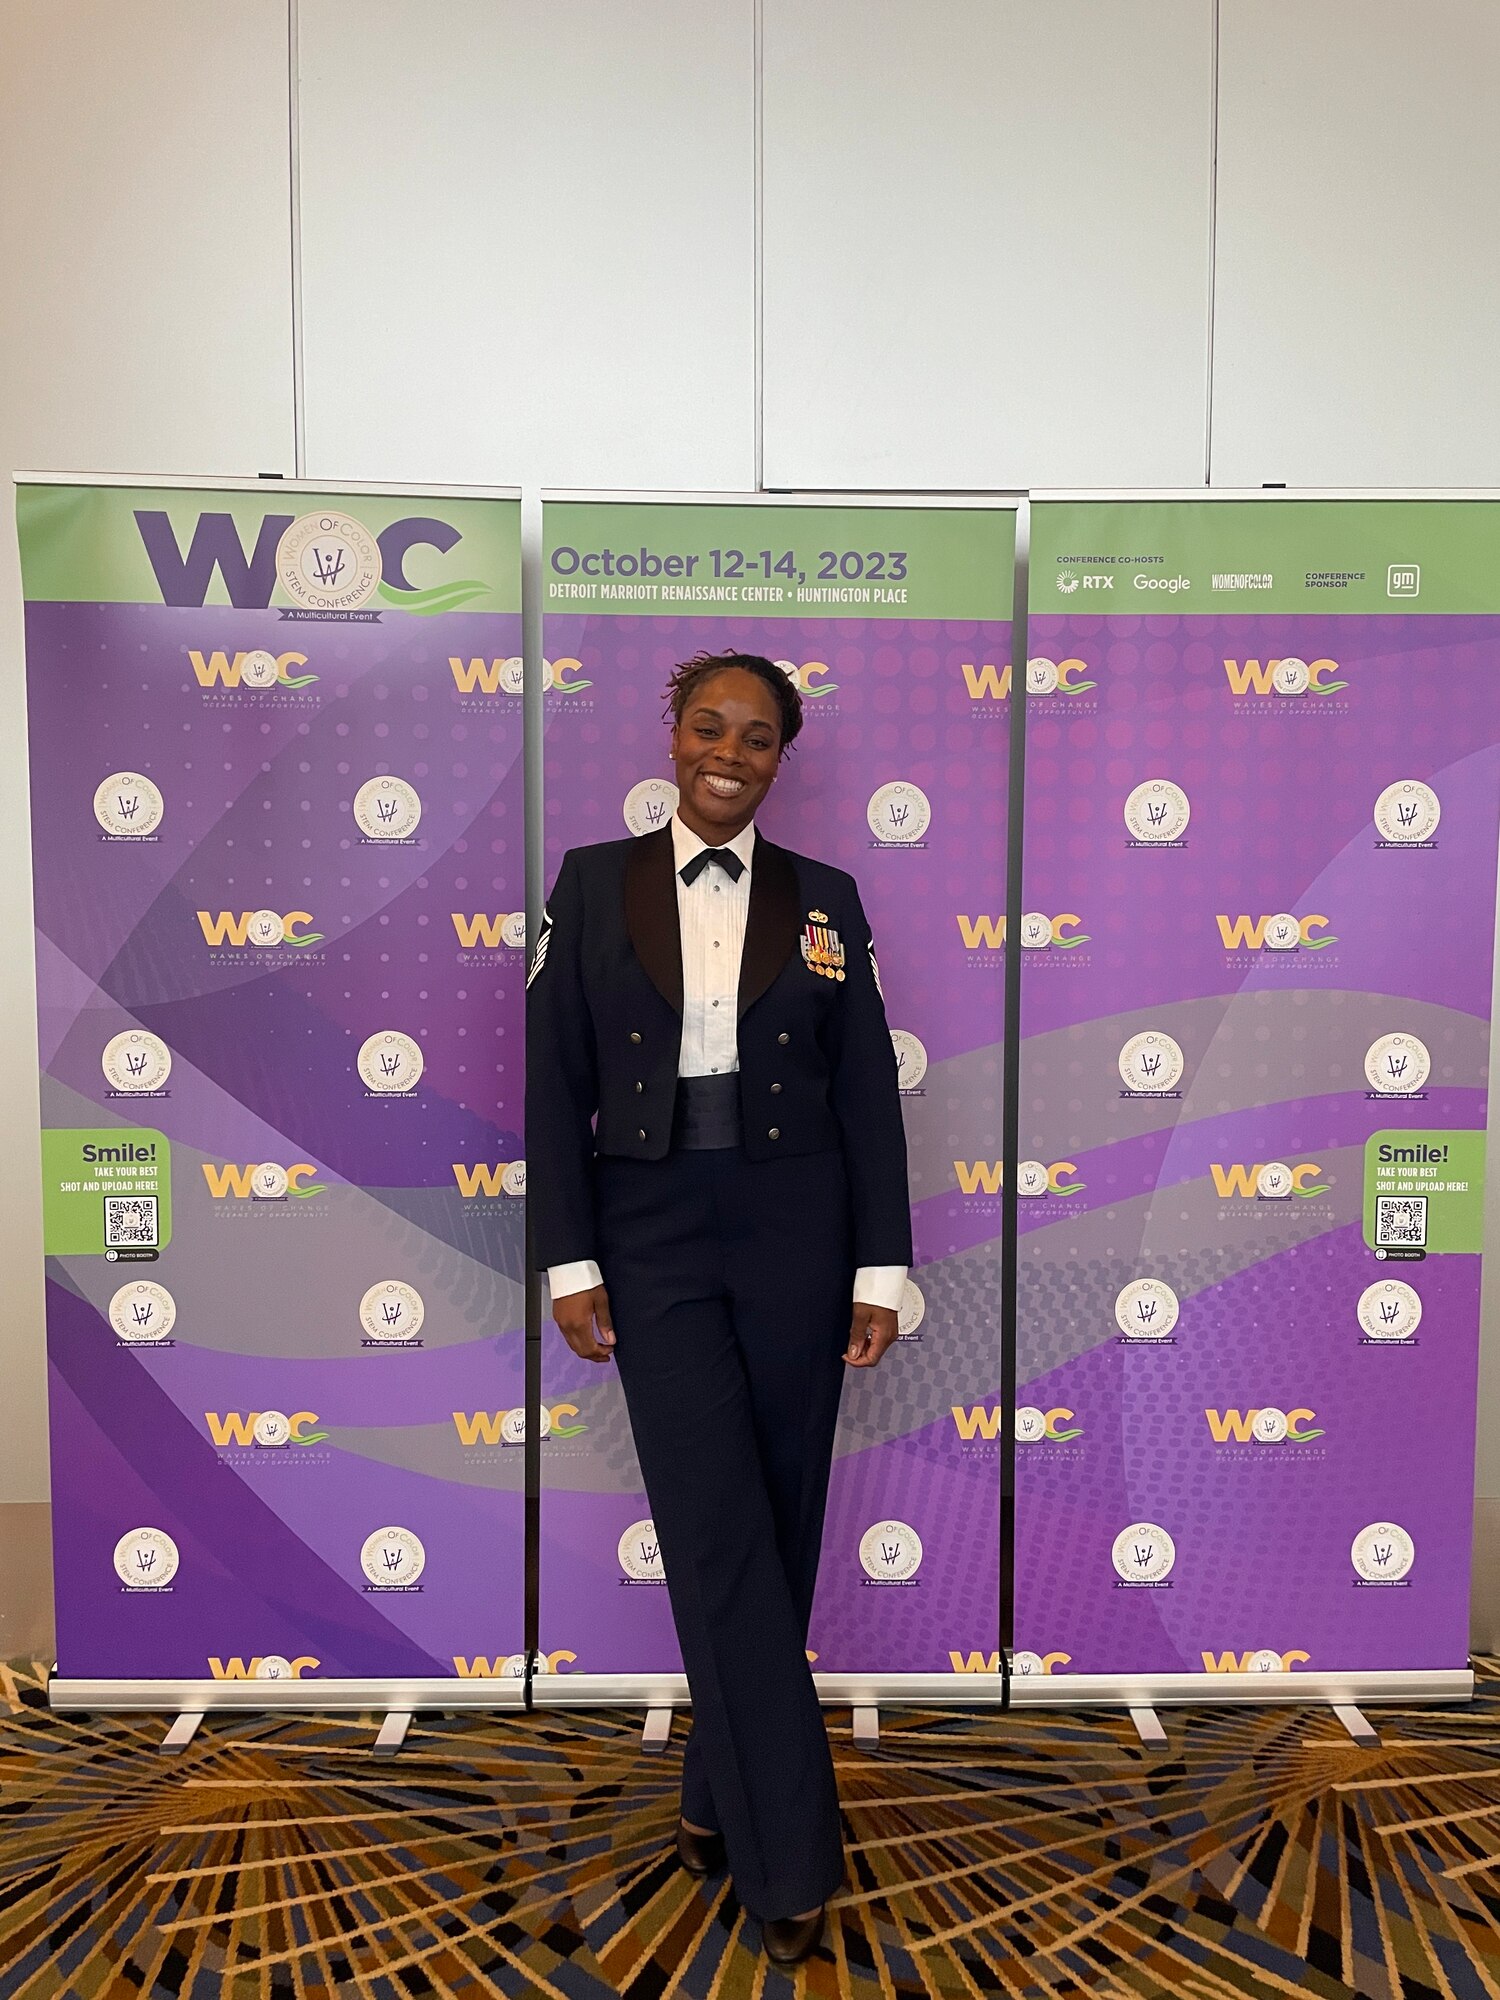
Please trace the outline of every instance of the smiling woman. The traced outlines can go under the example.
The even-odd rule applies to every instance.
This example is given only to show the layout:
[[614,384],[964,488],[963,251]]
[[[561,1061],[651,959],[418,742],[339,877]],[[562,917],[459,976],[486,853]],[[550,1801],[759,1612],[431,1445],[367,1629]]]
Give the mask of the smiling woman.
[[834,1768],[805,1651],[844,1368],[876,1366],[895,1339],[911,1243],[899,1080],[868,925],[851,876],[765,840],[754,819],[802,725],[802,694],[783,670],[761,655],[699,654],[675,669],[666,691],[679,803],[666,827],[565,854],[529,973],[528,1014],[529,1183],[535,1243],[562,1336],[583,1360],[618,1365],[695,1711],[685,1753],[678,1857],[694,1873],[729,1863],[741,1901],[761,1918],[768,1955],[789,1963],[809,1953],[844,1872]]

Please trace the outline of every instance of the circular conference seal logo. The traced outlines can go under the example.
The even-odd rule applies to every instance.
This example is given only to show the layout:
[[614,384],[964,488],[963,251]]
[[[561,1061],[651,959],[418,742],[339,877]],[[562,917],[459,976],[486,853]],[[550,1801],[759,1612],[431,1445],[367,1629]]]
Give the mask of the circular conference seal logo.
[[174,1540],[164,1529],[146,1526],[129,1531],[118,1540],[113,1553],[114,1570],[127,1588],[139,1590],[160,1589],[170,1584],[180,1566],[180,1555]]
[[1283,913],[1270,918],[1265,928],[1263,939],[1266,948],[1277,951],[1295,950],[1301,943],[1301,930],[1299,921],[1293,914]]
[[1022,1651],[1012,1654],[1010,1665],[1012,1675],[1023,1677],[1041,1676],[1046,1672],[1041,1656],[1029,1651]]
[[100,783],[94,795],[93,809],[96,820],[105,833],[116,838],[143,837],[156,831],[164,816],[163,794],[154,782],[138,773],[123,771],[113,773]]
[[[513,656],[504,661],[501,666],[499,684],[501,692],[507,695],[518,697],[522,695],[524,684],[524,662],[521,657]],[[551,684],[550,663],[544,662],[544,686]]]
[[275,1162],[266,1162],[256,1167],[252,1175],[251,1188],[253,1199],[273,1200],[284,1198],[289,1192],[289,1178],[285,1169]]
[[860,1540],[858,1553],[861,1566],[872,1579],[887,1581],[906,1581],[914,1575],[923,1558],[923,1547],[919,1536],[909,1524],[892,1519],[877,1522],[867,1529]]
[[304,609],[350,611],[362,608],[374,596],[382,577],[381,553],[375,537],[358,521],[343,512],[328,510],[304,514],[285,530],[277,546],[277,579],[293,602]]
[[372,1285],[362,1297],[359,1309],[359,1322],[370,1339],[380,1341],[402,1341],[414,1338],[420,1330],[425,1316],[424,1302],[415,1288],[403,1281],[390,1280]]
[[1279,1444],[1286,1440],[1289,1430],[1289,1422],[1285,1413],[1274,1407],[1266,1407],[1257,1411],[1252,1426],[1252,1435],[1255,1442],[1263,1444]]
[[647,1518],[632,1523],[620,1537],[617,1546],[617,1558],[620,1568],[626,1577],[635,1582],[661,1582],[665,1580],[659,1542],[651,1519]]
[[1357,1319],[1364,1333],[1372,1340],[1403,1341],[1414,1335],[1422,1319],[1422,1299],[1409,1283],[1387,1278],[1368,1286],[1361,1294],[1357,1307]]
[[1309,664],[1294,656],[1277,661],[1272,672],[1272,684],[1274,692],[1281,696],[1294,696],[1306,694],[1311,684]]
[[353,816],[362,833],[371,840],[394,841],[409,838],[415,833],[422,816],[422,803],[414,787],[403,779],[390,774],[369,779],[359,787],[353,802]]
[[262,1680],[283,1680],[295,1678],[291,1661],[285,1656],[272,1655],[261,1657],[254,1670],[253,1677]]
[[1127,797],[1123,811],[1127,831],[1133,840],[1146,844],[1167,844],[1180,839],[1188,826],[1191,809],[1187,795],[1181,786],[1168,779],[1153,779],[1136,786]]
[[506,1164],[500,1178],[502,1192],[510,1196],[523,1196],[526,1192],[526,1164],[523,1159]]
[[895,1028],[889,1032],[897,1062],[899,1091],[912,1092],[923,1082],[928,1066],[928,1055],[924,1044],[913,1032]]
[[653,777],[638,782],[627,792],[622,808],[625,825],[631,834],[638,837],[665,826],[678,807],[679,788],[669,780]]
[[1017,1191],[1019,1196],[1034,1198],[1044,1196],[1049,1192],[1048,1170],[1044,1163],[1036,1161],[1024,1161],[1017,1164]]
[[1395,1523],[1379,1522],[1367,1526],[1355,1537],[1351,1550],[1351,1561],[1359,1577],[1368,1582],[1389,1582],[1403,1579],[1410,1571],[1414,1562],[1414,1543],[1409,1533]]
[[1053,943],[1054,937],[1051,920],[1046,915],[1039,913],[1024,914],[1021,921],[1020,938],[1022,948],[1034,950],[1047,948]]
[[1156,1524],[1146,1522],[1131,1525],[1118,1534],[1112,1546],[1112,1563],[1122,1581],[1139,1584],[1160,1583],[1168,1577],[1175,1563],[1176,1553],[1174,1540],[1168,1532]]
[[176,1307],[172,1295],[161,1285],[148,1281],[136,1281],[121,1287],[110,1300],[108,1315],[112,1327],[119,1338],[131,1344],[148,1344],[166,1339],[175,1323]]
[[1140,1094],[1163,1094],[1174,1090],[1182,1077],[1185,1065],[1184,1054],[1175,1039],[1161,1031],[1144,1031],[1130,1038],[1120,1051],[1117,1068],[1128,1091]]
[[1431,786],[1420,780],[1406,780],[1389,785],[1379,794],[1372,817],[1378,834],[1382,841],[1394,844],[1418,844],[1433,839],[1441,817],[1441,805],[1436,793]]
[[1409,1095],[1421,1091],[1431,1071],[1431,1058],[1426,1046],[1415,1036],[1404,1033],[1393,1033],[1381,1037],[1371,1045],[1365,1059],[1365,1073],[1372,1090],[1381,1095]]
[[397,1588],[416,1584],[425,1567],[426,1553],[421,1539],[412,1531],[398,1525],[381,1529],[367,1537],[361,1547],[360,1558],[361,1568],[369,1583],[378,1587]]
[[424,1059],[418,1043],[411,1037],[399,1031],[384,1031],[372,1035],[362,1044],[357,1060],[358,1072],[368,1089],[378,1094],[404,1094],[414,1090],[423,1073]]
[[[524,1444],[526,1435],[526,1413],[524,1407],[517,1407],[506,1412],[501,1422],[500,1433],[502,1443],[510,1445]],[[540,1410],[539,1436],[544,1439],[550,1436],[552,1428],[551,1412],[544,1403]]]
[[143,1093],[155,1091],[164,1085],[170,1073],[172,1062],[170,1051],[159,1037],[148,1031],[136,1029],[123,1032],[111,1038],[103,1050],[101,1064],[104,1076],[113,1090],[128,1093]]
[[525,910],[520,910],[506,915],[503,919],[500,932],[502,944],[514,949],[524,949],[526,942],[526,921]]
[[916,785],[907,781],[896,781],[879,787],[868,802],[867,821],[877,841],[885,845],[910,845],[921,841],[931,822],[931,806],[926,794]]
[[280,671],[276,656],[266,650],[258,649],[242,655],[240,667],[240,685],[254,691],[264,691],[276,685],[280,679]]
[[1258,1673],[1280,1672],[1284,1670],[1282,1656],[1274,1650],[1267,1649],[1255,1652],[1248,1662],[1248,1671]]
[[247,927],[247,939],[250,944],[262,949],[279,945],[284,941],[285,933],[283,920],[276,912],[263,910],[253,914]]
[[926,1304],[924,1295],[915,1282],[909,1278],[905,1282],[898,1311],[898,1338],[914,1338],[925,1317]]
[[1269,1199],[1289,1198],[1293,1191],[1293,1180],[1291,1168],[1282,1162],[1270,1162],[1261,1167],[1256,1178],[1256,1191],[1259,1196]]
[[1162,1340],[1171,1335],[1178,1320],[1180,1309],[1179,1299],[1171,1286],[1156,1278],[1141,1278],[1129,1283],[1118,1293],[1114,1309],[1117,1326],[1125,1337],[1132,1340]]
[[1034,1406],[1022,1406],[1015,1411],[1014,1432],[1017,1442],[1036,1442],[1042,1440],[1046,1433],[1046,1421],[1044,1413]]
[[261,1413],[257,1416],[252,1428],[252,1434],[255,1444],[262,1447],[280,1447],[290,1444],[290,1426],[288,1417],[282,1412],[270,1410]]
[[1026,691],[1029,696],[1047,696],[1057,692],[1060,682],[1059,670],[1055,661],[1045,657],[1038,657],[1028,661],[1026,672]]

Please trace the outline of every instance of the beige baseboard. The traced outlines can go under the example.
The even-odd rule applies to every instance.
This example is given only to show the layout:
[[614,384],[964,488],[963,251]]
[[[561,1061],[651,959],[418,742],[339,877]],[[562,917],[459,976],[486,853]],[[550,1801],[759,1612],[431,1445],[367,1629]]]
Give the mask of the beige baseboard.
[[1470,1652],[1492,1654],[1500,1650],[1500,1497],[1478,1497],[1475,1502],[1470,1627]]
[[0,1543],[8,1557],[0,1573],[0,1660],[37,1659],[51,1662],[55,1657],[55,1635],[51,1559],[50,1503],[0,1503]]

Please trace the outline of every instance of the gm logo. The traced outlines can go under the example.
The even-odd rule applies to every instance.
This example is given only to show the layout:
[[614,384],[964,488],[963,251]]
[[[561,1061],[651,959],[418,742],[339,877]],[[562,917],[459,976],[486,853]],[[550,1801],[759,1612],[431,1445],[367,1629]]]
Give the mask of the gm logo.
[[1235,1197],[1271,1199],[1292,1197],[1311,1198],[1328,1192],[1332,1182],[1319,1180],[1323,1170],[1318,1163],[1298,1163],[1295,1167],[1273,1162],[1250,1165],[1238,1164],[1211,1164],[1211,1171],[1217,1194],[1222,1200]]
[[1267,1649],[1256,1651],[1212,1653],[1206,1650],[1201,1653],[1204,1672],[1210,1673],[1290,1672],[1297,1665],[1308,1665],[1311,1656],[1305,1651],[1297,1649],[1284,1652]]
[[[1065,1196],[1083,1192],[1086,1185],[1076,1180],[1077,1167],[1073,1162],[1062,1161],[1048,1165],[1038,1162],[1022,1162],[1018,1167],[1018,1193],[1036,1195],[1051,1194]],[[964,1161],[954,1160],[953,1167],[960,1191],[967,1195],[998,1195],[1003,1185],[1003,1161]]]
[[216,916],[204,909],[195,912],[206,943],[213,947],[255,948],[262,949],[284,944],[293,949],[303,949],[323,941],[324,935],[303,927],[314,924],[312,914],[304,910],[294,910],[281,915],[271,911],[233,913],[221,910]]
[[1204,1410],[1212,1441],[1221,1444],[1230,1442],[1271,1444],[1289,1441],[1293,1443],[1308,1442],[1326,1434],[1322,1428],[1308,1428],[1315,1420],[1316,1412],[1309,1408],[1299,1408],[1285,1411],[1272,1407],[1242,1410],[1237,1408]]
[[1253,919],[1248,913],[1232,917],[1221,914],[1215,918],[1226,950],[1288,950],[1303,949],[1317,951],[1339,942],[1335,935],[1315,935],[1328,930],[1329,918],[1317,913],[1299,918],[1291,914],[1265,915]]
[[1290,657],[1283,659],[1224,660],[1223,664],[1232,694],[1237,698],[1252,694],[1259,697],[1304,695],[1326,696],[1348,685],[1347,681],[1329,679],[1340,672],[1339,664],[1327,658],[1309,662]]
[[1391,598],[1416,598],[1420,592],[1420,567],[1416,565],[1392,565],[1388,567],[1387,595]]
[[229,689],[247,688],[258,692],[277,686],[298,689],[317,681],[318,675],[311,673],[294,676],[289,669],[307,665],[307,656],[297,651],[276,655],[264,650],[239,651],[230,656],[221,650],[213,650],[206,659],[202,650],[190,649],[189,658],[199,686],[208,689],[219,685]]
[[274,1162],[243,1166],[202,1162],[202,1168],[211,1198],[218,1200],[229,1198],[270,1200],[291,1197],[305,1200],[326,1190],[316,1182],[317,1167],[303,1161],[284,1169]]

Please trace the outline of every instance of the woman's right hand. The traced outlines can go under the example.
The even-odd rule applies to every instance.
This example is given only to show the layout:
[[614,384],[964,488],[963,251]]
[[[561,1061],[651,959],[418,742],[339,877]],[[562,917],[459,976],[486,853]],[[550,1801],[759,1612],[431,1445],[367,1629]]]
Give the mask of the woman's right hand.
[[553,1303],[553,1317],[571,1349],[582,1358],[597,1363],[607,1363],[611,1358],[615,1338],[607,1291],[602,1284],[591,1289],[569,1294]]

